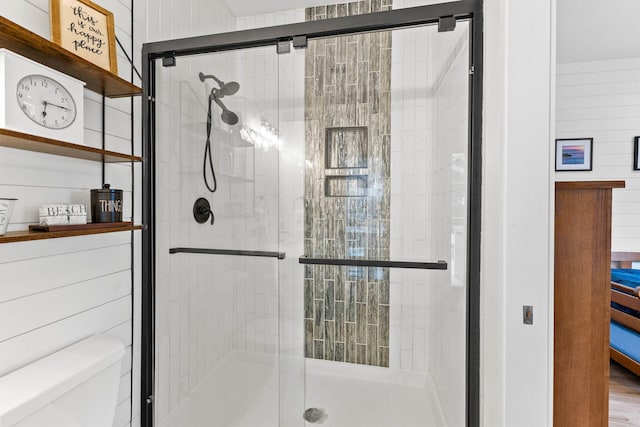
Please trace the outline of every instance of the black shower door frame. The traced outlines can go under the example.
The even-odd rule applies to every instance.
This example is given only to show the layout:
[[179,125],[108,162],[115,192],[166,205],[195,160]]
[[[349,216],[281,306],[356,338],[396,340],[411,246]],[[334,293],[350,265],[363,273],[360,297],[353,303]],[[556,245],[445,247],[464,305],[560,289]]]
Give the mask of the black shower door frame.
[[469,85],[469,161],[467,245],[466,394],[466,426],[476,427],[480,426],[480,287],[482,140],[483,0],[465,0],[445,3],[315,21],[156,42],[145,43],[142,50],[143,110],[142,214],[144,226],[142,234],[141,355],[141,426],[148,427],[154,426],[155,318],[155,205],[156,187],[155,152],[156,122],[155,99],[156,92],[155,61],[160,60],[164,66],[175,65],[176,57],[272,45],[276,47],[279,42],[293,43],[294,48],[303,48],[310,39],[433,24],[438,24],[443,31],[455,20],[468,20],[471,27]]

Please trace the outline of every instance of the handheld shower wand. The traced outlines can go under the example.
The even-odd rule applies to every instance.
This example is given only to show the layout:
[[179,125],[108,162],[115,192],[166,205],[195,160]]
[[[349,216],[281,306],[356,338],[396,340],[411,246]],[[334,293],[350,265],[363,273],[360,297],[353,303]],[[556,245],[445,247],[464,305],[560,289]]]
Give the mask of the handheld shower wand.
[[[206,79],[213,79],[219,87],[213,87],[208,97],[208,105],[206,131],[206,139],[203,166],[203,176],[206,188],[212,193],[217,190],[217,182],[213,164],[210,137],[212,126],[212,103],[214,102],[222,109],[221,120],[225,123],[232,126],[238,123],[238,116],[227,108],[221,99],[226,96],[230,96],[238,92],[240,85],[236,82],[225,83],[213,75],[206,75],[201,72],[198,74],[200,81],[204,83]],[[213,181],[211,186],[207,177],[207,167],[210,168]]]
[[[230,125],[234,125],[238,123],[238,116],[233,112],[227,109],[223,102],[217,97],[214,95],[210,97],[210,101],[212,100],[221,107],[222,111],[221,115],[221,119],[226,123]],[[212,89],[215,90],[217,89]]]

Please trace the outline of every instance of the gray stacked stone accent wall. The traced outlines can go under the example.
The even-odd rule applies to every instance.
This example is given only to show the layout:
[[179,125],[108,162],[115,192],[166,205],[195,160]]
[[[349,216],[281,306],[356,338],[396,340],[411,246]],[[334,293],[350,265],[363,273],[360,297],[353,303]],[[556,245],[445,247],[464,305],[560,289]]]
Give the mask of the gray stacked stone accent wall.
[[[391,32],[381,32],[310,41],[305,54],[305,137],[306,141],[305,206],[305,255],[321,258],[389,259],[390,235],[390,112]],[[306,265],[304,270],[305,357],[389,367],[389,271],[381,268],[321,266]],[[307,21],[359,14],[391,9],[391,0],[367,0],[305,9]]]

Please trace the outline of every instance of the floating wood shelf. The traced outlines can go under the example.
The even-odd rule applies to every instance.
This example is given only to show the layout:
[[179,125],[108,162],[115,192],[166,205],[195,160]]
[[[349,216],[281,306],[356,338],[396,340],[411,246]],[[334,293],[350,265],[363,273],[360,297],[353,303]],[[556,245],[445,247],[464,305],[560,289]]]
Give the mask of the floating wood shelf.
[[71,226],[68,230],[52,231],[21,231],[9,232],[0,237],[0,244],[5,243],[11,243],[47,239],[97,234],[136,230],[140,230],[144,227],[141,225],[134,225],[130,222],[123,222],[121,223],[99,224],[87,224],[85,228],[78,229],[78,226]]
[[119,163],[132,161],[137,162],[142,161],[141,157],[74,144],[66,142],[32,135],[5,129],[0,129],[0,146],[69,157],[99,162],[112,163]]
[[88,89],[112,98],[138,95],[142,92],[141,88],[98,66],[74,54],[69,51],[5,18],[0,16],[0,47],[8,49],[16,53],[85,82]]

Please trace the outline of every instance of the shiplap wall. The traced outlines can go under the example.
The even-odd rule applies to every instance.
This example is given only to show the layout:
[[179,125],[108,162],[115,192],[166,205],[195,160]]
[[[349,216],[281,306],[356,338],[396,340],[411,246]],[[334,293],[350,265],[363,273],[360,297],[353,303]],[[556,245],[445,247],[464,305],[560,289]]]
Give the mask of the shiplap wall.
[[[133,322],[132,310],[138,300],[140,285],[140,232],[122,232],[109,234],[7,244],[0,245],[0,376],[13,371],[49,354],[91,335],[104,332],[120,337],[128,348],[122,363],[121,381],[114,426],[119,426],[138,425],[138,381],[132,381],[138,374],[138,337],[138,321]],[[90,189],[101,187],[102,165],[98,163],[0,147],[0,196],[19,198],[8,230],[22,230],[38,220],[37,208],[40,204],[59,202],[89,203]],[[131,153],[132,100],[125,98],[116,100],[106,99],[104,128],[106,149]],[[50,40],[49,0],[16,0],[0,2],[0,15]],[[131,166],[127,164],[109,165],[105,169],[106,182],[124,191],[125,212],[124,219],[140,222],[140,199],[137,193],[134,214],[132,199],[133,182],[139,181],[139,165],[133,178]],[[77,143],[99,148],[102,144],[102,96],[85,89],[85,125],[84,140]],[[130,50],[132,26],[130,0],[96,0],[95,2],[114,13],[117,38]],[[117,47],[119,76],[129,81],[131,69],[121,50]],[[134,153],[140,156],[139,137]],[[132,281],[132,260],[134,267],[135,279]]]
[[593,172],[556,172],[556,180],[626,180],[626,188],[613,190],[612,245],[612,251],[640,251],[640,171],[632,171],[633,144],[634,136],[640,136],[640,57],[614,60],[559,64],[557,70],[557,87],[556,138],[593,138]]

